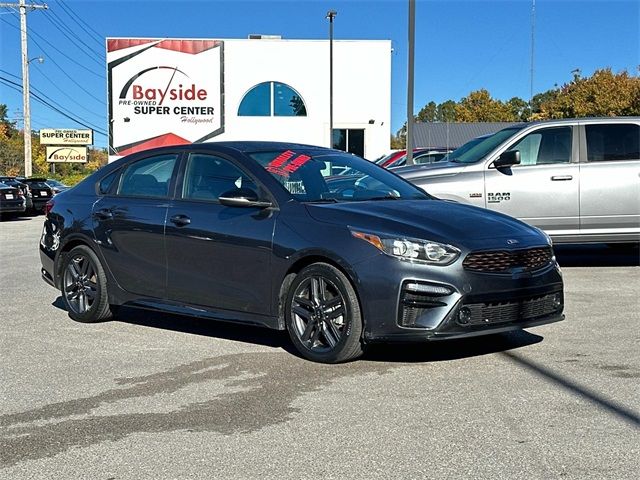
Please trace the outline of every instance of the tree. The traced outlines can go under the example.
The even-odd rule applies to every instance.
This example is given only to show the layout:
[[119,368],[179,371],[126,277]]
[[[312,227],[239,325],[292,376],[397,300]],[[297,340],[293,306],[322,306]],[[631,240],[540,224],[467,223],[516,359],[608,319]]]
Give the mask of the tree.
[[491,98],[490,93],[485,89],[481,89],[470,93],[467,97],[462,98],[460,102],[456,105],[456,121],[467,122],[489,122],[512,121],[517,121],[517,117],[514,116],[509,106],[499,100]]
[[437,120],[437,104],[433,101],[431,101],[421,109],[416,117],[416,121],[423,122],[432,122]]
[[526,121],[530,115],[529,103],[518,97],[513,97],[506,103],[513,117],[518,121]]
[[437,117],[438,121],[445,122],[452,122],[456,121],[456,107],[457,103],[452,100],[448,100],[438,105],[437,110]]
[[4,139],[13,136],[17,133],[15,122],[11,122],[8,118],[8,108],[6,104],[0,104],[0,139]]
[[630,76],[626,70],[614,75],[610,68],[606,68],[595,71],[591,77],[582,77],[576,74],[572,81],[562,86],[556,95],[541,104],[539,113],[534,116],[538,119],[555,118],[575,118],[591,116],[623,116],[640,115],[640,78]]

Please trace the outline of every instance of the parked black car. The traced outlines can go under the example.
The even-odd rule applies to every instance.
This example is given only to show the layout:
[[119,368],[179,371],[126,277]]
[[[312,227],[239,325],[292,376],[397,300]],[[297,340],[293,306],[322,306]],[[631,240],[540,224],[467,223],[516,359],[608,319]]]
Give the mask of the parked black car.
[[47,183],[47,179],[32,177],[30,178],[18,178],[19,181],[28,185],[32,195],[32,201],[33,205],[32,210],[34,213],[43,212],[46,204],[54,195],[54,191]]
[[25,211],[26,205],[26,201],[22,192],[19,188],[0,182],[0,214],[4,214],[21,213]]
[[32,194],[28,185],[24,183],[19,181],[16,177],[8,176],[0,176],[0,181],[6,185],[14,187],[19,188],[25,198],[26,204],[26,211],[31,211],[33,208]]
[[47,179],[46,182],[52,189],[54,193],[54,195],[66,190],[68,190],[70,187],[55,179]]
[[[436,199],[392,173],[365,160],[343,152],[304,145],[267,142],[224,142],[160,148],[131,155],[106,166],[73,188],[56,196],[49,204],[40,246],[43,279],[60,290],[71,318],[89,323],[109,318],[120,304],[287,330],[295,347],[307,358],[322,362],[340,362],[358,357],[370,342],[419,341],[465,337],[531,327],[563,319],[563,280],[548,237],[539,230],[510,217],[478,208]],[[359,171],[351,186],[330,187],[325,180],[335,166]]]

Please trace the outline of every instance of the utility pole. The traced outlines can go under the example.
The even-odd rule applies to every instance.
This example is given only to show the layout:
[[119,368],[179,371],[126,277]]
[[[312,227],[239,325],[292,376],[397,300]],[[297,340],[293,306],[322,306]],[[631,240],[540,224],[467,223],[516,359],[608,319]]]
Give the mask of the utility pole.
[[406,165],[413,165],[413,127],[414,117],[413,113],[414,93],[414,61],[415,39],[415,0],[409,0],[408,40],[408,57],[407,114],[406,156]]
[[27,37],[27,9],[31,10],[40,9],[48,9],[47,4],[26,4],[24,0],[19,0],[19,4],[11,3],[0,3],[0,7],[9,8],[19,8],[20,18],[21,44],[23,96],[24,128],[23,126],[24,142],[24,176],[29,178],[32,174],[32,157],[30,107],[29,68]]
[[530,85],[529,108],[529,121],[533,112],[533,94],[534,72],[534,64],[535,30],[535,0],[532,0],[531,21],[531,42],[530,75]]
[[337,14],[336,10],[331,10],[327,12],[326,18],[329,20],[329,42],[330,58],[330,62],[329,71],[330,69],[329,94],[329,143],[328,147],[333,149],[333,21]]

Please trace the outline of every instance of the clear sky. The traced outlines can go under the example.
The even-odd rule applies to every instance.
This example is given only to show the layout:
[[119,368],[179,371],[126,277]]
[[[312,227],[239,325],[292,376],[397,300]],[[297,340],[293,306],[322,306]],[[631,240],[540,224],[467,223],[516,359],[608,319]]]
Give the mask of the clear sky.
[[[406,117],[407,43],[408,0],[359,0],[237,1],[141,0],[101,1],[50,0],[48,11],[38,10],[28,14],[30,58],[45,56],[45,63],[31,62],[31,86],[77,117],[105,131],[107,123],[104,37],[246,38],[249,33],[278,34],[290,39],[325,39],[328,35],[327,9],[337,9],[334,33],[336,39],[390,39],[393,45],[392,64],[392,132],[401,127]],[[478,0],[474,1],[418,0],[416,4],[416,42],[415,113],[429,101],[459,100],[471,91],[486,87],[495,98],[506,100],[514,96],[529,99],[532,0]],[[640,0],[597,0],[587,1],[536,0],[534,94],[572,80],[571,70],[579,68],[585,77],[598,68],[610,67],[616,72],[625,69],[634,75],[640,74]],[[0,9],[0,75],[21,84],[19,18],[11,10]],[[32,127],[79,127],[75,123],[32,100]],[[20,118],[22,103],[20,92],[0,84],[0,103],[8,103],[11,118]],[[94,143],[105,147],[107,138],[96,134]]]

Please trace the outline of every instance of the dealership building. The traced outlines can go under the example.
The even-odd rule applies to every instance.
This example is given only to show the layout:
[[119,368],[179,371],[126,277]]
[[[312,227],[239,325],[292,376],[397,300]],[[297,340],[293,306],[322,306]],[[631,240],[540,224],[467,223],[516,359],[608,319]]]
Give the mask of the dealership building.
[[289,40],[258,36],[250,39],[161,39],[107,38],[109,101],[109,151],[111,159],[157,146],[231,140],[268,140],[297,142],[337,148],[373,159],[389,151],[391,78],[391,42],[387,40],[337,40],[333,42],[333,136],[330,135],[330,49],[328,40]]

